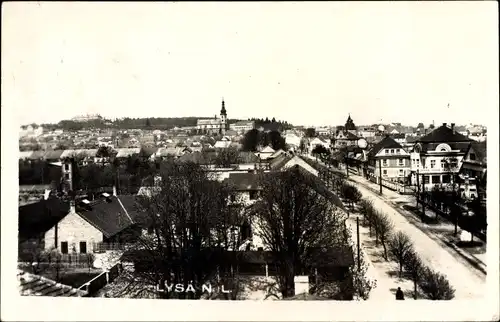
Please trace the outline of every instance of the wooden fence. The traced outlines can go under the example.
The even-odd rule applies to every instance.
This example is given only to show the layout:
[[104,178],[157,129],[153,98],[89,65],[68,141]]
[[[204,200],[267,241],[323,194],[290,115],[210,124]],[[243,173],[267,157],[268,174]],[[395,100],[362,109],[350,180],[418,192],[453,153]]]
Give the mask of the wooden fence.
[[94,252],[99,253],[107,251],[115,251],[126,250],[130,248],[133,244],[127,243],[106,243],[102,242],[104,243],[97,243],[93,244],[94,250]]
[[113,281],[119,276],[122,271],[122,264],[119,262],[109,269],[103,272],[78,288],[80,290],[86,291],[90,297],[94,295],[105,286]]

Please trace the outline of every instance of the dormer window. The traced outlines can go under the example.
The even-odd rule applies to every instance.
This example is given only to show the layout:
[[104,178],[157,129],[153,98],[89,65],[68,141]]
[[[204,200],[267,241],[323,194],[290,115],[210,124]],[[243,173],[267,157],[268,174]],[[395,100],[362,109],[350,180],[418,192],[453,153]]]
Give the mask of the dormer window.
[[469,158],[469,160],[473,160],[472,161],[476,160],[476,156],[475,153],[470,153]]
[[387,149],[385,149],[385,154],[389,154],[389,150]]

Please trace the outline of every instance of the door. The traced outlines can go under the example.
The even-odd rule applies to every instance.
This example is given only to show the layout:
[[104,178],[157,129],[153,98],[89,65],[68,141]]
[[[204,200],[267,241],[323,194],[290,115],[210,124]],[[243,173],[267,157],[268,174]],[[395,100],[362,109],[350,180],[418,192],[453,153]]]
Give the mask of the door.
[[80,242],[80,253],[82,254],[86,254],[87,252],[87,243],[85,241],[81,241],[83,242]]

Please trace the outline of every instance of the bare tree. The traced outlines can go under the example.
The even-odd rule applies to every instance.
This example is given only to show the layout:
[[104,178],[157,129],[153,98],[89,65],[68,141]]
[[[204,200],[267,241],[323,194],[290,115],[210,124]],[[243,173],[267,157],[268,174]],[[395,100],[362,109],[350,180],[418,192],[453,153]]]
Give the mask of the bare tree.
[[412,250],[408,251],[405,257],[404,263],[404,267],[406,271],[410,274],[411,278],[414,283],[414,298],[417,299],[417,286],[421,279],[424,271],[425,266],[420,258],[416,252],[412,249]]
[[396,260],[399,265],[399,275],[401,278],[403,271],[403,267],[408,257],[408,254],[413,251],[413,243],[407,235],[400,231],[398,231],[389,241],[388,246],[391,257]]
[[388,260],[387,251],[387,246],[386,248],[387,240],[391,233],[393,228],[393,224],[387,215],[381,212],[377,212],[375,217],[374,219],[375,223],[376,235],[377,239],[379,239],[383,247],[384,253],[383,251],[384,257],[384,259]]
[[191,284],[196,292],[177,293],[180,298],[199,298],[203,295],[202,284],[215,282],[227,272],[229,265],[225,265],[225,251],[234,248],[239,241],[230,238],[229,232],[238,228],[241,218],[240,207],[229,202],[229,188],[223,184],[210,179],[207,173],[200,166],[193,163],[181,163],[171,162],[162,169],[161,178],[149,195],[139,197],[137,201],[137,209],[142,215],[142,224],[148,228],[149,233],[140,236],[136,248],[132,250],[133,260],[145,264],[145,269],[137,270],[131,274],[127,292],[141,292],[157,288],[158,297],[169,298],[175,294],[166,290],[166,285],[183,285],[185,290]]
[[294,295],[294,276],[306,272],[314,264],[311,259],[310,249],[319,248],[325,249],[345,244],[345,213],[338,211],[337,207],[342,205],[339,199],[329,191],[318,178],[303,171],[297,166],[284,172],[264,174],[261,175],[262,195],[262,200],[256,204],[259,234],[266,246],[276,255],[277,259],[279,285],[283,298]]
[[429,299],[434,300],[450,300],[454,298],[455,291],[448,281],[445,276],[437,272],[432,271],[430,268],[424,268],[422,279],[420,281],[420,287],[422,291]]

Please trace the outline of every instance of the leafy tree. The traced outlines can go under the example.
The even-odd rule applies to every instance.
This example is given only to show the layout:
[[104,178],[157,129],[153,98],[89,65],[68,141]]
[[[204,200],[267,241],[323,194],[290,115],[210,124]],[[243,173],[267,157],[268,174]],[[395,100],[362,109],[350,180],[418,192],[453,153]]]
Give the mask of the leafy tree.
[[316,136],[316,132],[314,128],[307,128],[305,131],[305,136],[311,138]]
[[422,261],[416,252],[412,249],[406,253],[404,264],[404,269],[410,274],[411,278],[414,283],[414,298],[417,299],[417,286],[421,279],[423,275],[424,269],[425,267]]
[[420,287],[423,293],[431,300],[450,300],[454,298],[455,289],[454,289],[444,275],[433,271],[429,268],[424,268],[423,275],[420,281]]
[[315,155],[325,155],[330,153],[329,150],[322,145],[316,145],[314,149],[310,152]]
[[251,131],[246,132],[244,136],[241,141],[242,146],[242,150],[254,152],[257,151],[260,141],[260,134],[258,130],[254,129],[250,130]]
[[278,276],[278,282],[283,298],[294,295],[294,276],[300,274],[309,269],[315,264],[311,259],[310,250],[317,248],[326,249],[345,244],[345,215],[337,210],[327,189],[315,176],[311,176],[294,167],[286,171],[261,176],[262,198],[256,205],[256,224],[258,228],[258,234],[265,245],[277,256]]
[[399,265],[399,276],[401,277],[403,272],[403,268],[408,257],[408,254],[413,251],[413,243],[407,235],[400,231],[398,231],[389,241],[388,246],[390,255]]
[[263,142],[262,146],[271,145],[272,148],[277,151],[277,150],[281,149],[286,150],[286,145],[285,140],[278,131],[269,131],[271,132],[265,133],[262,135],[267,138],[268,143],[266,144]]
[[347,199],[351,207],[353,207],[355,203],[359,202],[361,199],[362,195],[358,189],[353,185],[347,183],[343,183],[341,191],[341,194],[343,198]]

